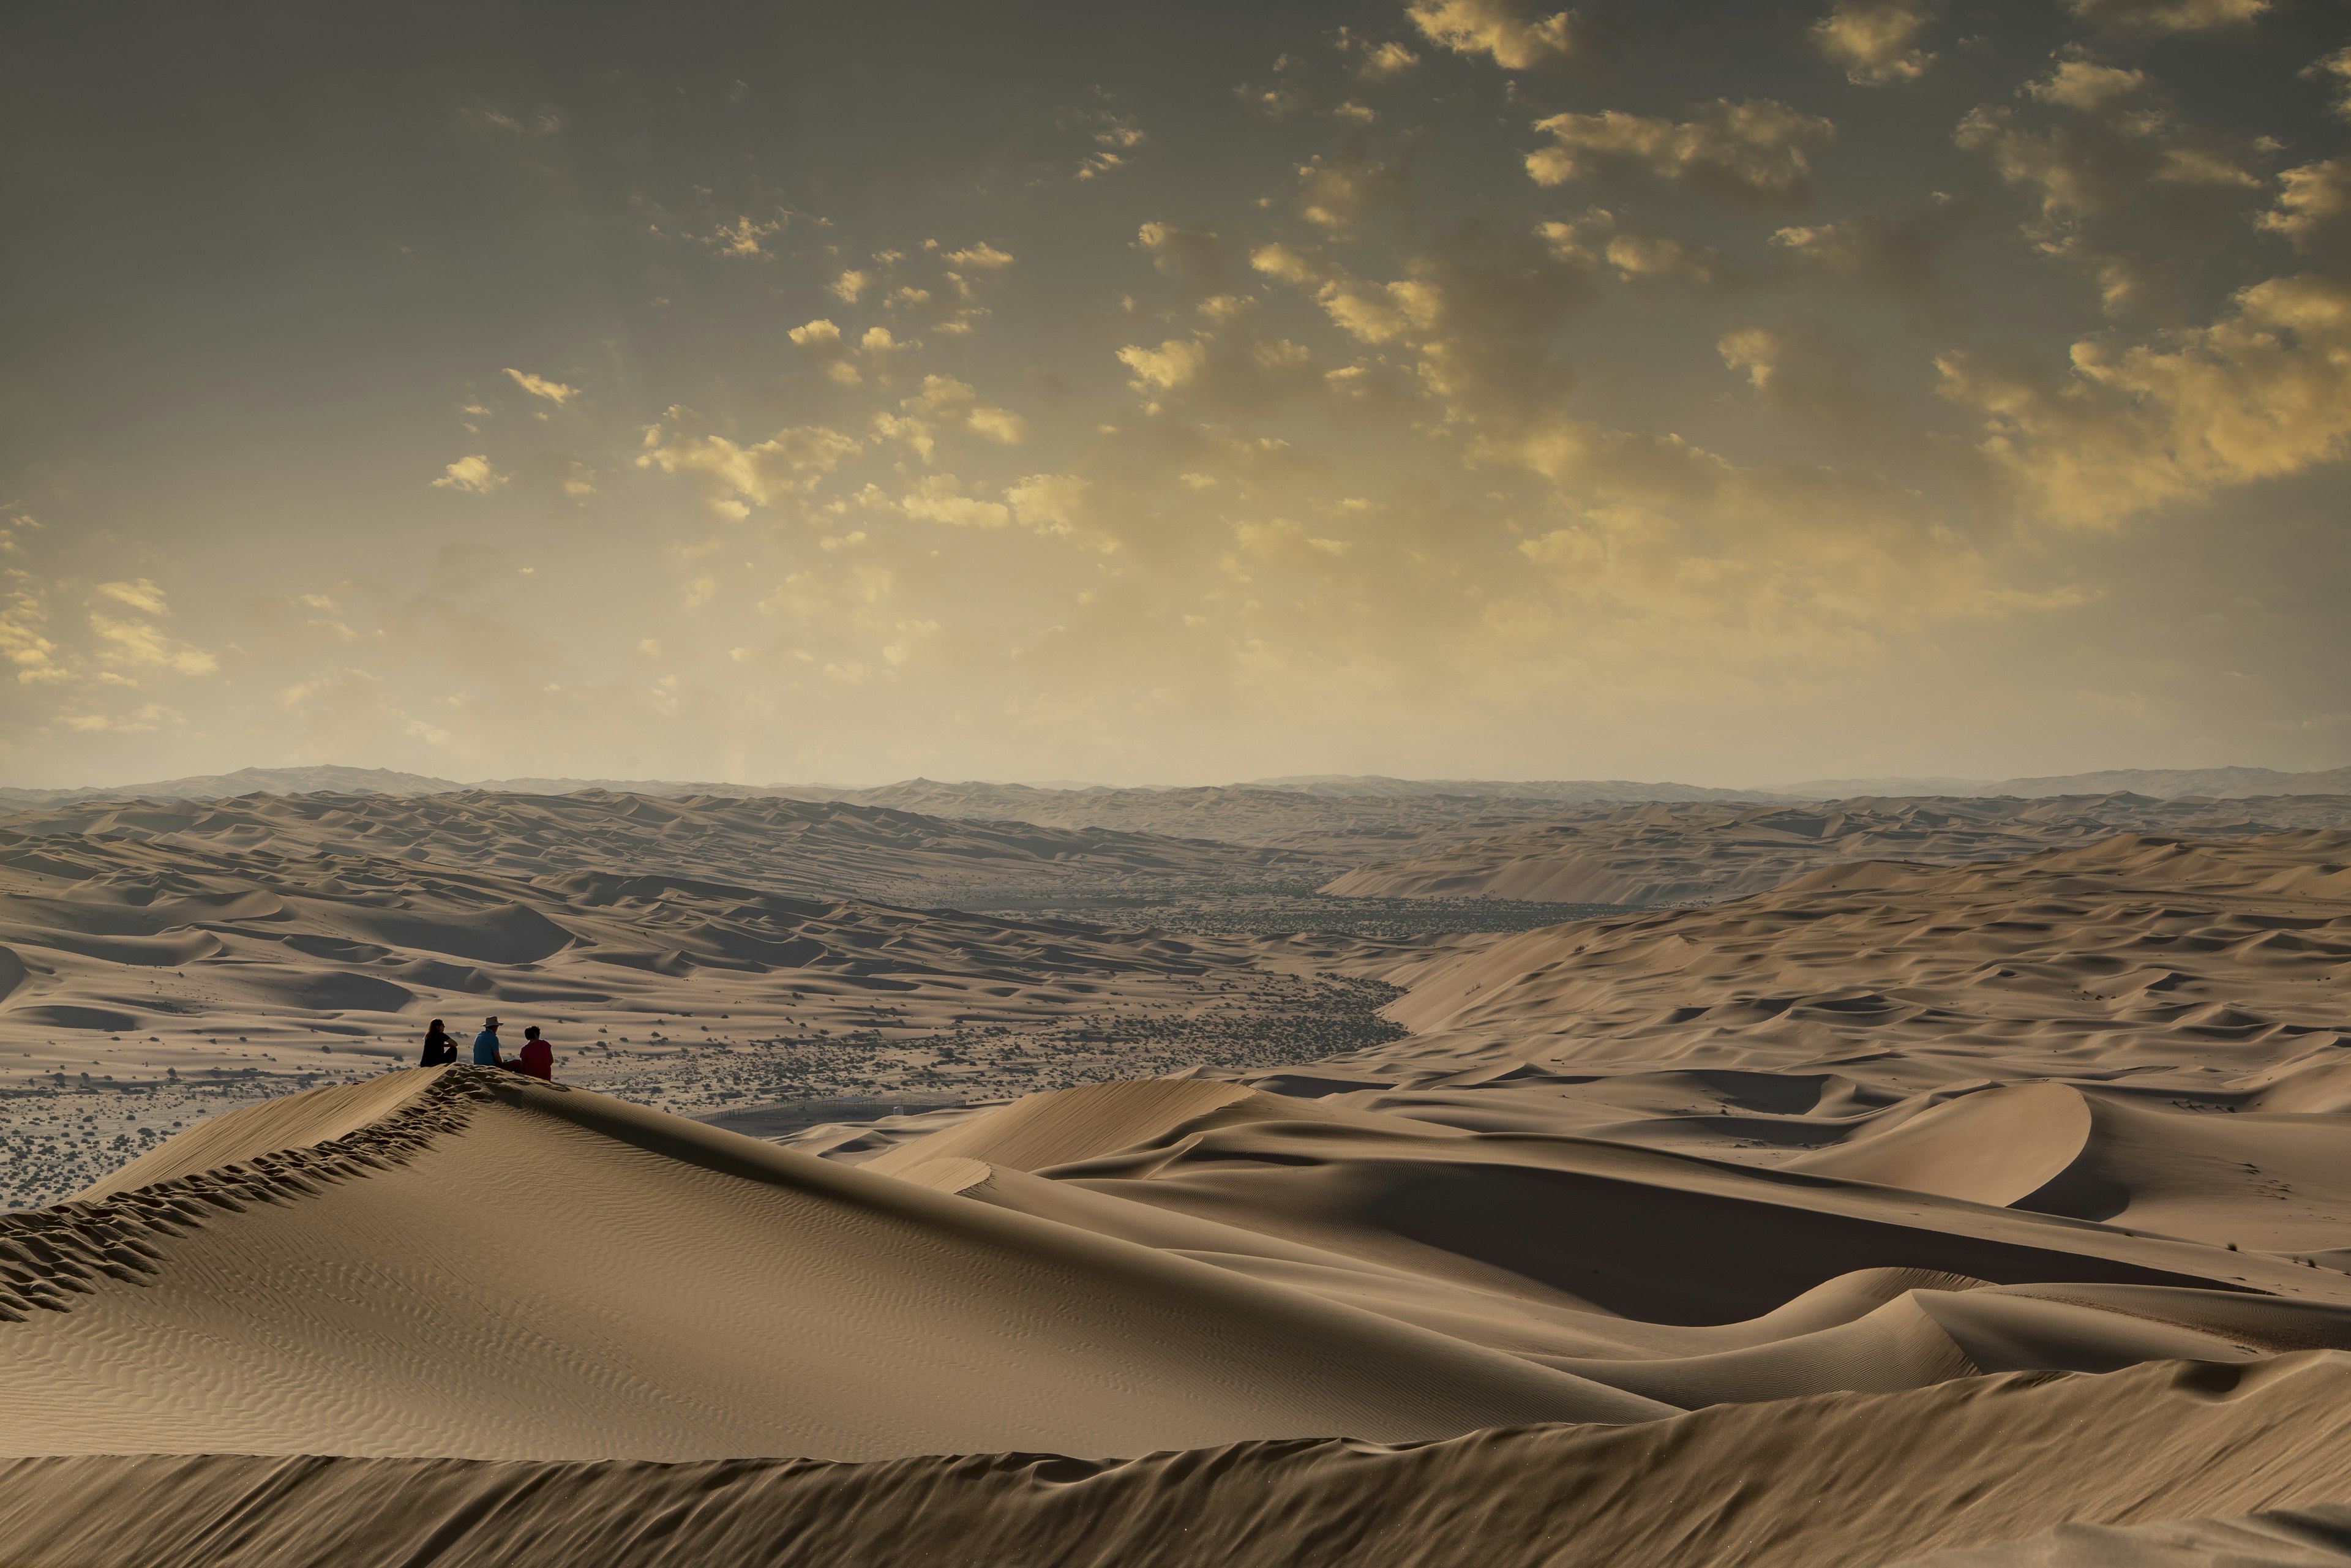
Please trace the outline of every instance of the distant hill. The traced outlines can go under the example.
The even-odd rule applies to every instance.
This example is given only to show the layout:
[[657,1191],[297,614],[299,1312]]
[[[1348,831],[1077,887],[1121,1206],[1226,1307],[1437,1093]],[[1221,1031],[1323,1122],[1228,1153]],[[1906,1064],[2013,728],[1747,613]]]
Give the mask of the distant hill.
[[1459,779],[1416,780],[1381,776],[1312,775],[1279,777],[1248,781],[1245,788],[1296,791],[1325,797],[1385,799],[1405,796],[1450,796],[1543,800],[1573,804],[1666,802],[1708,800],[1771,800],[1784,798],[1772,792],[1707,788],[1669,782],[1646,783],[1617,780],[1548,780],[1517,781]]
[[0,789],[0,803],[19,807],[37,807],[91,800],[157,799],[211,800],[256,793],[280,795],[328,792],[360,795],[415,795],[448,792],[467,788],[452,780],[386,769],[323,765],[309,767],[268,768],[250,768],[226,774],[204,775],[133,784],[56,789]]
[[2226,767],[2202,769],[2113,769],[2077,774],[1991,780],[1934,778],[1815,780],[1782,787],[1779,798],[1822,800],[1908,796],[2037,797],[2130,793],[2165,800],[2180,798],[2243,799],[2266,796],[2351,793],[2351,767],[2308,772],[2288,772],[2259,768]]

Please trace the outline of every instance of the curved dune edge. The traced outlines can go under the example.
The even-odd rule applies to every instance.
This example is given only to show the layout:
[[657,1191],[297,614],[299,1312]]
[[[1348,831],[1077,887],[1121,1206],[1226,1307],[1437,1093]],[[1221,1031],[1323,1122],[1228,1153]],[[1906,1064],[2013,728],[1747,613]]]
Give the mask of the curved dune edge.
[[[304,1147],[255,1151],[284,1132],[284,1116],[223,1117],[212,1153],[243,1155],[216,1168],[1,1222],[0,1451],[21,1456],[162,1450],[568,1461],[798,1453],[844,1460],[1011,1448],[1123,1452],[1337,1431],[1402,1442],[1512,1422],[1649,1420],[1675,1407],[1448,1335],[1155,1249],[841,1166],[595,1094],[462,1066],[405,1075],[416,1090],[360,1132]],[[323,1100],[304,1116],[345,1114]]]
[[[1314,1568],[1375,1562],[1386,1568],[1637,1562],[1646,1568],[1785,1568],[1823,1563],[1889,1564],[1933,1552],[2021,1542],[2064,1525],[2126,1526],[2294,1508],[2342,1496],[2351,1482],[2351,1355],[2315,1352],[2234,1368],[2171,1362],[2105,1375],[1990,1376],[1894,1395],[1838,1394],[1767,1405],[1726,1406],[1635,1427],[1530,1427],[1396,1448],[1338,1439],[1248,1442],[1115,1462],[1008,1453],[844,1465],[790,1460],[563,1463],[204,1456],[30,1458],[0,1464],[0,1558],[56,1568],[222,1568],[230,1563],[333,1562],[340,1568],[628,1564],[634,1568],[828,1563],[1019,1568],[1118,1563],[1124,1568]],[[2074,1562],[1994,1554],[1967,1562]]]

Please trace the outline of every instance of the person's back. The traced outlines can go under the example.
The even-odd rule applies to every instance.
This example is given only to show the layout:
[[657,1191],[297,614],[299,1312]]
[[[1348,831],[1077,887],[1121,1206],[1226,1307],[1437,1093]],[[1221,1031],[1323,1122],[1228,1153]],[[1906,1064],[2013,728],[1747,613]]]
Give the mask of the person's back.
[[493,1015],[485,1020],[485,1026],[475,1038],[473,1048],[473,1060],[475,1065],[489,1066],[506,1066],[501,1051],[497,1030],[500,1026],[498,1019]]
[[526,1030],[526,1041],[520,1050],[517,1065],[520,1071],[545,1081],[552,1082],[552,1045],[541,1037],[541,1031],[536,1025]]

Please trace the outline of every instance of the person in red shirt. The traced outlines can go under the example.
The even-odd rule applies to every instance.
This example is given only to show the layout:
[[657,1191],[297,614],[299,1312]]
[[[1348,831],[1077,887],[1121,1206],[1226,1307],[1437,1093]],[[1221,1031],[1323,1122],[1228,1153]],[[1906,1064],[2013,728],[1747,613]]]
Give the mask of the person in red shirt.
[[525,1042],[521,1048],[516,1066],[517,1071],[542,1080],[552,1082],[552,1046],[541,1037],[541,1030],[535,1025],[525,1030]]

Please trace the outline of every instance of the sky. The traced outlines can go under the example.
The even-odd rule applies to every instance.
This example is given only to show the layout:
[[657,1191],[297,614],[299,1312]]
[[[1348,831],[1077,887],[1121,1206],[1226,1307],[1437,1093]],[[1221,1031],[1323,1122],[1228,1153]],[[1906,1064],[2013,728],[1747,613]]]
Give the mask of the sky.
[[1649,0],[1557,10],[1516,0],[797,5],[235,4],[8,7],[0,26],[0,783],[54,787],[327,761],[465,779],[548,775],[870,784],[910,776],[1183,784],[1301,772],[1769,783],[1827,776],[2050,774],[2110,767],[2340,767],[2351,752],[2351,8],[2337,0]]

